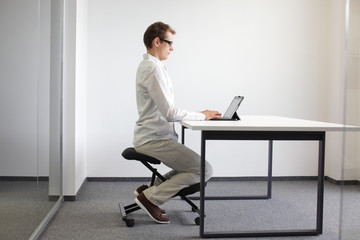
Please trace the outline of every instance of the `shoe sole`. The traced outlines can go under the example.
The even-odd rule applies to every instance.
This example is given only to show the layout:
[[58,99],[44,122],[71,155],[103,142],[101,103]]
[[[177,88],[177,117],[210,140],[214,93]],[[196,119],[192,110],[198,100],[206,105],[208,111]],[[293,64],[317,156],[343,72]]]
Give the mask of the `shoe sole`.
[[136,197],[135,200],[136,204],[146,212],[155,222],[162,224],[167,224],[171,222],[169,221],[161,221],[154,218],[150,213]]
[[[140,193],[138,193],[135,189],[134,194],[136,198]],[[161,214],[163,215],[167,215],[166,212],[164,213]]]

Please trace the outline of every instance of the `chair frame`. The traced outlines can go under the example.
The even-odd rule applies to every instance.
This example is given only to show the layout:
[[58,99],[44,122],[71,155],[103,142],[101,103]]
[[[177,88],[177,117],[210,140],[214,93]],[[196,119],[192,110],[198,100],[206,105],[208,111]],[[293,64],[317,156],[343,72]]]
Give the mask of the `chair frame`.
[[[153,164],[158,164],[162,163],[158,160],[150,157],[142,154],[142,160],[132,157],[131,158],[123,154],[128,150],[136,152],[134,148],[126,148],[122,154],[125,159],[130,160],[135,160],[140,162],[149,169],[152,173],[150,186],[154,186],[155,178],[158,177],[162,182],[166,181],[165,177],[160,174],[149,162],[151,162]],[[200,216],[200,210],[197,205],[196,205],[186,196],[194,193],[199,191],[200,187],[199,184],[195,184],[183,189],[177,193],[174,197],[179,196],[192,207],[192,212],[197,212]],[[127,227],[133,227],[135,224],[135,220],[128,217],[128,213],[129,214],[136,211],[142,209],[135,203],[133,203],[122,207],[119,202],[119,206],[122,217],[122,220],[126,223]],[[200,218],[196,217],[194,221],[198,226],[200,223]],[[145,157],[149,157],[149,161]]]

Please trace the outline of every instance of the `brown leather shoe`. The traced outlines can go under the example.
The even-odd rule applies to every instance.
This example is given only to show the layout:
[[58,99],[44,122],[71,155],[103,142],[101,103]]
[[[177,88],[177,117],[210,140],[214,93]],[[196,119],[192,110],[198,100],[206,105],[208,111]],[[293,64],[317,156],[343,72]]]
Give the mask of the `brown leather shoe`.
[[137,197],[140,193],[148,188],[148,186],[146,185],[142,185],[140,186],[134,191],[134,195]]
[[[142,185],[138,187],[134,192],[134,194],[136,197],[145,190],[149,188],[148,185]],[[161,209],[161,213],[164,214],[166,214],[166,211],[165,210],[160,208]]]
[[161,209],[157,206],[152,203],[145,197],[144,193],[140,193],[135,200],[135,201],[139,207],[141,207],[153,220],[158,223],[170,223],[170,219],[166,216],[163,215]]

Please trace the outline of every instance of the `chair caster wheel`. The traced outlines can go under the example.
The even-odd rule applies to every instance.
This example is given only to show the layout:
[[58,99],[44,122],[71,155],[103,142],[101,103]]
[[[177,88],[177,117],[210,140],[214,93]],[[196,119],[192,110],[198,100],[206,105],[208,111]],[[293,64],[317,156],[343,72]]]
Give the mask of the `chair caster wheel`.
[[125,222],[127,227],[132,227],[136,224],[135,223],[134,219],[126,219],[124,220]]
[[195,223],[196,225],[200,225],[200,217],[196,217],[195,219]]

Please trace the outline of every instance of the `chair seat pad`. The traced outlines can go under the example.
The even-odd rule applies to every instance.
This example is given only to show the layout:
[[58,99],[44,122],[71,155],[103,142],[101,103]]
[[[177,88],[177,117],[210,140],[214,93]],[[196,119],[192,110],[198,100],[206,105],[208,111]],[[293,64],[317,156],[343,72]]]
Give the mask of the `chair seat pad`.
[[154,164],[160,164],[161,162],[157,159],[144,154],[139,153],[132,147],[130,147],[126,149],[122,152],[122,155],[125,159],[130,160],[135,160],[148,162]]
[[[184,196],[191,195],[195,193],[200,191],[200,183],[195,183],[197,184],[190,185],[190,186],[183,189],[178,192],[174,197],[179,196]],[[207,182],[205,182],[205,187],[207,186]]]

